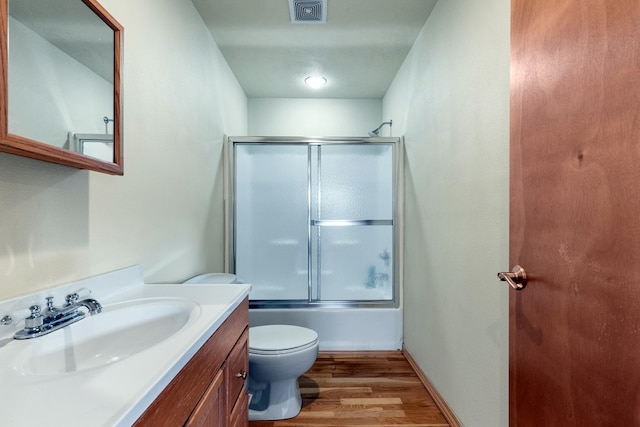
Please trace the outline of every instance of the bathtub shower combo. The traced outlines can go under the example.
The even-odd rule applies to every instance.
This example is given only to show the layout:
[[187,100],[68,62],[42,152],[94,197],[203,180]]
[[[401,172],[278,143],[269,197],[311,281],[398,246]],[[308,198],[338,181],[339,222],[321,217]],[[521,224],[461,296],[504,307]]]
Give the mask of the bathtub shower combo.
[[402,181],[402,140],[398,138],[277,138],[229,137],[227,148],[229,169],[228,216],[228,268],[240,281],[253,284],[250,296],[250,317],[252,325],[283,323],[308,327],[319,333],[321,350],[386,350],[402,348],[402,314],[400,304],[400,278],[401,227],[398,210]]

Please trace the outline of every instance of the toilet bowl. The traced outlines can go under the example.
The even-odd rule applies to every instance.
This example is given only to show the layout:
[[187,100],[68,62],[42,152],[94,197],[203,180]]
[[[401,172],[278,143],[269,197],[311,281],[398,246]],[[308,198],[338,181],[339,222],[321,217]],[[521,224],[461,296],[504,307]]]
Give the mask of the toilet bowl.
[[277,420],[293,418],[300,412],[302,401],[297,381],[315,362],[319,349],[318,335],[315,331],[302,327],[290,325],[267,325],[249,328],[249,373],[247,387],[248,393],[252,396],[249,408],[249,420]]
[[[249,407],[249,420],[277,420],[293,418],[301,411],[302,401],[297,381],[315,362],[319,348],[318,334],[311,329],[290,325],[266,325],[249,328],[249,372],[247,382],[247,391],[251,397]],[[196,276],[184,282],[186,284],[211,284],[238,283],[234,274],[210,273]]]

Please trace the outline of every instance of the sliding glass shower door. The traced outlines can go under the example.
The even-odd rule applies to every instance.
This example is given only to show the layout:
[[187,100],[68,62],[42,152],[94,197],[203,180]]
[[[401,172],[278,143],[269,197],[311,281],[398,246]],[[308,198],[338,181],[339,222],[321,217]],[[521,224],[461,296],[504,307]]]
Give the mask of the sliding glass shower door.
[[396,300],[396,230],[395,209],[397,178],[397,139],[381,142],[368,140],[346,141],[234,141],[232,147],[233,182],[232,188],[233,220],[231,269],[243,282],[252,283],[251,300],[268,304],[346,304],[364,302],[392,305]]
[[309,262],[308,223],[308,152],[306,145],[288,144],[235,144],[235,273],[241,281],[254,284],[251,299],[308,300],[308,266]]

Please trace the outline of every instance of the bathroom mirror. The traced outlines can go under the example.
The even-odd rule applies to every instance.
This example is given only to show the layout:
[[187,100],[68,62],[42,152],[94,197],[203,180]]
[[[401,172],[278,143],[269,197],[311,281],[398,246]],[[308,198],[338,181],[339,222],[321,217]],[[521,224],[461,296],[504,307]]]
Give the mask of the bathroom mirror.
[[[96,0],[0,0],[0,151],[73,167],[118,175],[123,175],[121,83],[122,27]],[[77,135],[102,135],[99,150],[88,149],[88,144],[79,144]]]

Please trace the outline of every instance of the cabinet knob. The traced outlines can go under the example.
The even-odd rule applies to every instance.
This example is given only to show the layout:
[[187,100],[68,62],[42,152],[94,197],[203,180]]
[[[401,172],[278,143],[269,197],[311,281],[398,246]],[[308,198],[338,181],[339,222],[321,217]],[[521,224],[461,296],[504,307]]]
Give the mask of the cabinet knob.
[[243,378],[241,379],[245,380],[247,376],[247,372],[245,371],[244,371],[240,373],[236,373],[235,376],[238,378]]

